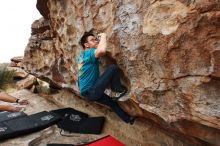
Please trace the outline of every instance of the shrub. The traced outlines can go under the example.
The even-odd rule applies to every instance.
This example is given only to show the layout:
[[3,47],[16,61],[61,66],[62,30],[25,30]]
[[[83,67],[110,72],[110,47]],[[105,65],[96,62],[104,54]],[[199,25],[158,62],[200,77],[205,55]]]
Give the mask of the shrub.
[[14,82],[13,78],[15,73],[15,72],[13,69],[12,71],[7,69],[6,67],[2,67],[1,69],[0,67],[0,88],[2,89],[4,85],[9,84]]

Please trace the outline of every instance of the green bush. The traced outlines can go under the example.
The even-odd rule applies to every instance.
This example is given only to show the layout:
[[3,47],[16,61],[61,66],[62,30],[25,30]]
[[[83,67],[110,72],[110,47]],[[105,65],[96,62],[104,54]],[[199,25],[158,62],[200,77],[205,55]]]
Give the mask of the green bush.
[[4,85],[9,84],[14,82],[13,78],[15,73],[15,72],[13,69],[12,71],[7,69],[6,67],[2,67],[4,68],[0,68],[0,88],[2,89]]
[[51,90],[48,83],[42,80],[38,79],[37,80],[38,84],[37,87],[36,85],[37,93],[50,94],[51,92]]

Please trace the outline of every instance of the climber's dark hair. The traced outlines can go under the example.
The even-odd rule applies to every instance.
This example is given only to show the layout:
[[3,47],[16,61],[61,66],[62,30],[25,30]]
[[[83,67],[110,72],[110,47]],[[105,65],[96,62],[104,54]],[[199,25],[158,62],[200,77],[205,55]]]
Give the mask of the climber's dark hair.
[[85,45],[83,44],[87,43],[88,39],[89,36],[93,36],[95,35],[91,32],[85,32],[81,38],[79,43],[83,48],[84,49],[85,49]]

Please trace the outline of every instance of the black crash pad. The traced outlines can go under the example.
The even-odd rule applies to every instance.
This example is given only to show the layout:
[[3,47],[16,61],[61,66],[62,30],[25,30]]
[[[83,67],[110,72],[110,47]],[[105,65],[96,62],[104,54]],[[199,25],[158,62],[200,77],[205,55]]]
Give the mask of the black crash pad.
[[61,118],[60,116],[52,112],[43,111],[32,115],[21,117],[14,119],[8,120],[0,123],[0,140],[6,139],[23,135],[38,131],[46,128],[58,122]]

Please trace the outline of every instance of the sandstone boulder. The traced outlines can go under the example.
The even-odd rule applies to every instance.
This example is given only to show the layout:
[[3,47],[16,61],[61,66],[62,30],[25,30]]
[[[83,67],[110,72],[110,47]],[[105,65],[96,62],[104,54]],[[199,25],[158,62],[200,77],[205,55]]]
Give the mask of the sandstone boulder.
[[19,89],[31,88],[35,83],[36,85],[36,81],[37,81],[35,76],[34,76],[30,74],[25,78],[16,82],[16,85],[18,88]]
[[26,72],[22,69],[18,67],[7,67],[8,70],[13,71],[14,71],[14,77],[17,78],[24,78],[28,76],[28,73]]
[[153,1],[155,0],[119,1],[112,1],[108,0],[92,1],[85,0],[81,1],[70,0],[66,1],[52,0],[38,0],[38,9],[44,17],[36,21],[32,26],[32,35],[26,48],[23,63],[25,70],[48,82],[54,86],[61,88],[64,82],[72,86],[74,92],[78,93],[78,89],[76,57],[82,50],[78,43],[79,40],[85,31],[89,31],[93,29],[95,33],[104,32],[108,34],[108,55],[102,59],[104,70],[109,64],[116,63],[123,71],[123,83],[127,85],[129,89],[129,95],[130,100],[121,104],[127,111],[140,117],[150,120],[176,138],[180,136],[183,141],[189,141],[194,145],[195,143],[217,145],[220,143],[220,119],[220,97],[219,87],[220,63],[219,59],[220,41],[220,2],[217,0],[198,0],[200,1],[173,0]]

